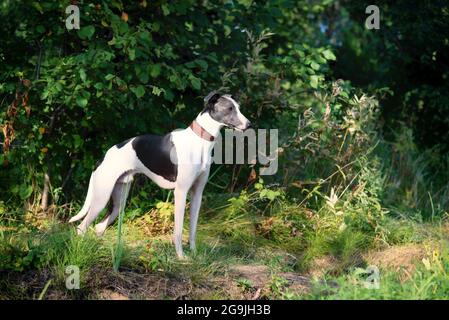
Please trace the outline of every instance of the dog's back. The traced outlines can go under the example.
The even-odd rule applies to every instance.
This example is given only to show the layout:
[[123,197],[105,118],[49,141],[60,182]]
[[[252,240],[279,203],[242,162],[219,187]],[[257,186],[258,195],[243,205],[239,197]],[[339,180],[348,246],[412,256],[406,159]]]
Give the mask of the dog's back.
[[137,157],[144,166],[154,173],[169,181],[174,182],[176,181],[177,173],[177,167],[176,152],[171,133],[161,136],[148,134],[139,136],[133,139],[131,143]]

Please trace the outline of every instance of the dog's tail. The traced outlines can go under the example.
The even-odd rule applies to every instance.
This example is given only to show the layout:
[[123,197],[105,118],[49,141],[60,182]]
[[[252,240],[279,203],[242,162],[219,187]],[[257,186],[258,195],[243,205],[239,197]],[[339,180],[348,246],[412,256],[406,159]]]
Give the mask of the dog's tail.
[[69,222],[70,223],[77,221],[81,219],[87,214],[91,204],[91,200],[93,191],[93,183],[94,173],[92,173],[90,179],[87,195],[83,206],[79,213],[75,216],[70,219]]

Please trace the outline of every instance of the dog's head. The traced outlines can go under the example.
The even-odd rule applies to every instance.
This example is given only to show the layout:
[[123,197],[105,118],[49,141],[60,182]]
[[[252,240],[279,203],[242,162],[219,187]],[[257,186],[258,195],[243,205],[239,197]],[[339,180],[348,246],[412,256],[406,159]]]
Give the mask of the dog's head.
[[202,113],[208,112],[212,119],[228,127],[242,131],[246,130],[252,126],[250,121],[240,112],[240,106],[237,102],[235,98],[231,95],[226,94],[222,95],[214,91],[210,93],[204,100],[206,105]]

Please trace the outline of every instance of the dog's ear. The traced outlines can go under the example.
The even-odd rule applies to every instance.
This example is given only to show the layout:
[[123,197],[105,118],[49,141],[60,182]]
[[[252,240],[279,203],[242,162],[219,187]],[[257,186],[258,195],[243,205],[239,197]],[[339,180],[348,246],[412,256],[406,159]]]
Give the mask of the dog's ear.
[[219,99],[220,95],[217,91],[213,90],[215,91],[210,92],[204,99],[205,104],[215,104],[218,99]]
[[212,109],[214,105],[220,97],[220,94],[216,91],[215,90],[211,92],[204,98],[205,107],[203,111],[201,112],[203,113],[210,109]]

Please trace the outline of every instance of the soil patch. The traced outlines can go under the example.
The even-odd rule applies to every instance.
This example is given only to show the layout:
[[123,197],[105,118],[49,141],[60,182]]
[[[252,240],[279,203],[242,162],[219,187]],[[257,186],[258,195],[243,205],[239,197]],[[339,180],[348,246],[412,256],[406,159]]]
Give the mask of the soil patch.
[[408,245],[394,246],[380,251],[370,252],[364,255],[364,259],[368,265],[374,265],[380,268],[388,269],[392,269],[401,273],[401,278],[408,278],[415,270],[417,264],[426,256],[426,252],[423,246],[412,244],[406,244]]

